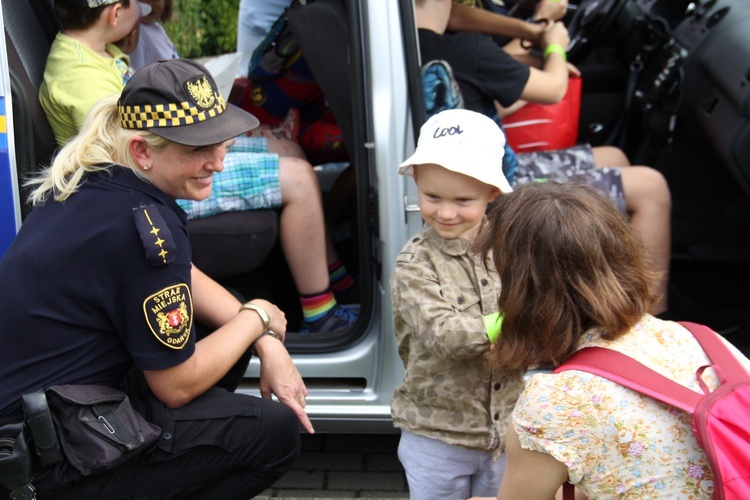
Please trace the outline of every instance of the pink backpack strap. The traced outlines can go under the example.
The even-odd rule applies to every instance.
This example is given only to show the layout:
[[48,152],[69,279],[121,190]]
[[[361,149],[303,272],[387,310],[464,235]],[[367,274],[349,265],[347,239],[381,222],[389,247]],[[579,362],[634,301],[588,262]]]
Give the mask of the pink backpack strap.
[[556,373],[566,370],[579,370],[597,375],[666,403],[684,410],[692,414],[696,406],[703,395],[687,388],[665,377],[626,355],[610,349],[599,347],[586,347],[576,352],[552,373]]
[[688,322],[678,322],[692,333],[703,349],[714,367],[718,366],[721,370],[716,370],[720,380],[721,384],[745,381],[750,381],[750,376],[744,367],[714,331],[704,325]]
[[[554,373],[566,370],[579,370],[598,375],[656,399],[684,410],[692,414],[703,394],[691,390],[646,367],[628,356],[610,349],[598,347],[587,347],[578,351],[556,369]],[[679,322],[682,326],[689,330],[700,344],[715,367],[721,383],[750,380],[750,376],[741,364],[721,340],[718,335],[706,326],[688,322]]]
[[574,485],[568,482],[567,482],[562,485],[563,491],[563,500],[575,500],[575,489]]

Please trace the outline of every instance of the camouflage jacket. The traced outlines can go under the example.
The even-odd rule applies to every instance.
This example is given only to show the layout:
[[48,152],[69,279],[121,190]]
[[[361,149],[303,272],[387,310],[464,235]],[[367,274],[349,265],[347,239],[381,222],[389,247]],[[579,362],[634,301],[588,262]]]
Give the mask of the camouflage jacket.
[[395,426],[417,434],[473,449],[496,450],[498,457],[504,450],[505,431],[513,407],[523,387],[522,380],[505,378],[492,373],[484,359],[490,345],[484,326],[483,316],[497,311],[497,299],[500,289],[499,277],[494,271],[488,272],[478,258],[469,255],[467,239],[444,240],[429,226],[407,243],[397,258],[395,271],[391,281],[395,333],[397,337],[399,354],[405,367],[404,379],[392,397],[391,410]]

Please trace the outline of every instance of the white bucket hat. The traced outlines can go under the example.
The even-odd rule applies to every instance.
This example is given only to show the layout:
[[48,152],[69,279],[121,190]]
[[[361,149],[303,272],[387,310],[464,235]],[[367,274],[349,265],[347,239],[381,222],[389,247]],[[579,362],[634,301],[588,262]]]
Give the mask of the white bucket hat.
[[510,193],[512,190],[502,170],[502,163],[506,140],[503,132],[493,120],[483,114],[463,109],[454,109],[440,112],[432,116],[421,128],[416,152],[399,166],[398,173],[404,175],[413,175],[413,165],[435,164],[452,171],[466,175],[497,188],[503,193]]

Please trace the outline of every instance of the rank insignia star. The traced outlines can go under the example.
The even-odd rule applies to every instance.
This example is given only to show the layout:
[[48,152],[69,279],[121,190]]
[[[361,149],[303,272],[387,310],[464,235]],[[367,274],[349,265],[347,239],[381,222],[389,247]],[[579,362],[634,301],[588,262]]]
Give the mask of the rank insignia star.
[[176,247],[170,231],[157,205],[152,205],[145,207],[140,207],[133,212],[134,220],[145,251],[145,256],[150,265],[155,266],[165,265],[171,262],[176,257]]

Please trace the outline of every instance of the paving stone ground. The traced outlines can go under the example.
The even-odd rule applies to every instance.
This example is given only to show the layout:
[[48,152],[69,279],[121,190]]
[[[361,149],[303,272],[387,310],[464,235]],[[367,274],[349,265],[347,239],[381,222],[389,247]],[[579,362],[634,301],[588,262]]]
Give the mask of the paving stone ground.
[[409,498],[407,483],[403,469],[397,457],[399,434],[317,434],[302,436],[302,452],[293,469],[270,488],[257,497],[260,500],[280,498],[301,500],[314,499],[318,500],[327,498],[340,500],[361,498],[380,499]]

